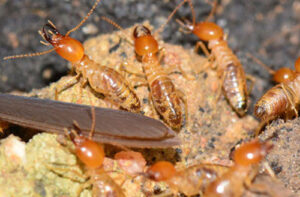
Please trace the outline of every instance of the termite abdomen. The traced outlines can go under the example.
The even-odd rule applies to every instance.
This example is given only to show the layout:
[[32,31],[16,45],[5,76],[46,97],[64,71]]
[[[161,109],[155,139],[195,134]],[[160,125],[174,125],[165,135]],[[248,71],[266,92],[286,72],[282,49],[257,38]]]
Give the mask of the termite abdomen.
[[128,110],[132,112],[139,112],[141,107],[139,99],[128,83],[123,76],[113,69],[106,66],[101,66],[88,58],[85,54],[81,61],[73,64],[76,69],[76,71],[82,74],[83,78],[87,79],[90,85],[95,91],[103,94],[113,101],[114,103],[118,104],[122,108]]
[[181,127],[182,121],[181,102],[176,93],[176,89],[175,89],[174,85],[168,77],[164,76],[163,76],[151,83],[150,89],[151,89],[153,101],[155,107],[158,112],[168,124],[168,125],[172,125],[173,128],[178,129]]
[[225,96],[234,109],[240,116],[244,115],[247,109],[247,90],[243,68],[241,66],[237,66],[233,64],[229,64],[225,69],[224,74],[223,88]]
[[269,120],[282,115],[291,111],[291,104],[289,101],[287,96],[291,97],[293,104],[295,101],[294,102],[295,97],[295,93],[291,89],[286,86],[285,88],[286,92],[282,87],[282,83],[272,88],[259,100],[255,106],[255,108],[254,112],[257,117],[263,120]]

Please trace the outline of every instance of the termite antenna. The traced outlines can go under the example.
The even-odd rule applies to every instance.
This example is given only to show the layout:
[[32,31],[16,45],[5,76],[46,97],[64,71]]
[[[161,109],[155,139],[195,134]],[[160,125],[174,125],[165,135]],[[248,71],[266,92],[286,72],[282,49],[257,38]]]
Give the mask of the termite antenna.
[[101,19],[116,27],[117,28],[122,31],[124,30],[122,27],[112,20],[104,16],[102,16]]
[[205,21],[209,21],[214,15],[216,11],[218,2],[217,1],[219,0],[215,0],[213,1],[215,2],[211,3],[206,0],[207,3],[210,4],[211,4],[212,8],[209,14],[205,20]]
[[265,69],[272,75],[276,74],[275,73],[275,71],[265,64],[260,60],[251,54],[250,53],[246,53],[246,57],[247,56],[250,58],[256,63],[261,66]]
[[55,50],[55,48],[53,48],[51,49],[46,51],[34,53],[24,54],[19,55],[7,56],[2,59],[4,60],[15,59],[20,58],[24,58],[28,57],[39,56],[47,54]]
[[93,12],[98,4],[101,0],[96,0],[93,6],[88,13],[80,23],[72,29],[68,31],[65,35],[66,36],[68,36],[71,32],[75,31],[81,26],[82,26],[89,17]]
[[185,0],[188,1],[191,11],[192,15],[192,25],[195,26],[196,21],[195,16],[196,18],[195,14],[194,7],[191,0]]
[[191,1],[189,0],[183,0],[181,3],[176,6],[176,7],[168,17],[165,23],[160,26],[156,31],[154,34],[158,34],[159,33],[163,30],[166,25],[171,19],[178,10],[186,1]]
[[101,19],[112,25],[122,31],[122,35],[123,33],[125,37],[124,38],[129,44],[133,46],[133,43],[127,38],[128,36],[124,33],[124,29],[122,27],[112,20],[104,16],[102,16]]

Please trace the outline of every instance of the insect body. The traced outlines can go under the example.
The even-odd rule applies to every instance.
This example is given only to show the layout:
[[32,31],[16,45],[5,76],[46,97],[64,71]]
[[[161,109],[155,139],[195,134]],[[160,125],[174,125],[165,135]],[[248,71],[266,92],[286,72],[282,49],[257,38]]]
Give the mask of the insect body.
[[[187,22],[187,24],[183,24],[182,22],[179,22],[187,31],[193,33],[200,39],[208,42],[208,47],[211,51],[211,57],[215,58],[217,65],[217,72],[219,76],[222,81],[222,86],[223,92],[225,96],[229,103],[232,107],[240,116],[244,115],[247,109],[247,100],[248,94],[246,84],[246,79],[244,71],[242,66],[240,62],[229,47],[224,37],[223,29],[215,23],[205,21],[199,23],[195,23],[195,17],[192,4],[190,0],[188,0],[190,4],[192,10],[193,16],[193,23]],[[204,46],[202,42],[198,42],[196,46]]]
[[[122,108],[132,112],[139,112],[141,107],[139,99],[129,84],[122,75],[113,69],[106,66],[102,66],[98,64],[93,61],[84,53],[84,49],[82,44],[78,41],[70,37],[69,38],[69,34],[79,28],[87,18],[93,11],[95,7],[100,0],[97,0],[90,12],[88,14],[78,26],[71,30],[65,35],[60,34],[59,32],[52,22],[49,21],[39,32],[41,35],[48,43],[41,42],[48,46],[50,42],[54,49],[47,51],[50,52],[54,50],[63,58],[67,60],[72,63],[76,70],[77,76],[70,81],[66,86],[61,88],[56,91],[58,92],[62,91],[77,82],[79,77],[82,76],[81,78],[84,85],[88,81],[93,90],[99,93],[101,93],[108,97],[109,99]],[[38,55],[47,54],[42,52],[42,53],[29,54],[6,57],[3,59],[9,59],[34,56]]]
[[[192,196],[198,194],[205,197],[237,197],[241,196],[245,189],[244,184],[250,184],[254,177],[257,175],[258,165],[270,150],[273,146],[268,142],[264,142],[262,143],[257,140],[252,141],[240,146],[234,153],[234,158],[235,164],[230,167],[213,164],[198,164],[187,168],[177,172],[171,163],[164,161],[160,161],[149,167],[145,175],[152,180],[157,181],[165,181],[175,193],[180,192],[188,196]],[[253,187],[256,185],[246,185],[249,187]]]
[[257,117],[263,120],[267,121],[273,119],[277,117],[285,114],[289,116],[292,111],[293,113],[293,110],[296,115],[298,115],[298,113],[296,109],[297,107],[300,103],[300,75],[298,72],[296,76],[293,80],[287,82],[281,83],[275,86],[266,92],[255,105],[255,110],[254,112]]
[[97,143],[92,140],[78,134],[74,132],[75,137],[71,138],[75,146],[75,153],[79,160],[84,164],[87,169],[87,174],[90,178],[89,182],[93,185],[92,192],[93,197],[103,196],[106,197],[112,196],[119,197],[126,197],[122,190],[120,186],[106,173],[102,167],[105,155],[103,147]]
[[173,191],[175,193],[181,192],[188,196],[192,196],[198,194],[202,194],[209,183],[213,181],[218,177],[222,176],[228,169],[228,167],[214,164],[198,164],[179,171],[176,171],[174,167],[171,163],[164,161],[160,161],[151,166],[146,172],[146,176],[152,180],[157,181],[165,181]]
[[207,186],[204,193],[204,197],[240,197],[243,193],[245,189],[245,184],[247,188],[255,187],[255,185],[251,185],[251,181],[254,179],[258,172],[258,165],[264,158],[271,149],[272,145],[268,142],[262,142],[262,143],[257,140],[252,141],[244,144],[237,148],[234,154],[234,160],[235,164],[231,167],[230,167],[228,171]]
[[174,84],[163,69],[160,64],[160,59],[158,55],[159,50],[157,41],[155,39],[151,34],[151,31],[147,27],[139,25],[135,28],[133,33],[135,50],[136,54],[140,57],[143,64],[143,69],[147,79],[149,86],[153,104],[158,113],[162,116],[164,120],[168,125],[177,130],[181,128],[182,122],[182,105],[183,98],[179,96],[179,92],[175,88]]
[[297,108],[300,103],[300,86],[299,88],[300,80],[300,58],[298,58],[295,63],[295,71],[287,68],[285,70],[281,69],[275,72],[274,77],[277,76],[278,80],[277,81],[281,83],[273,87],[264,94],[260,100],[256,103],[254,112],[257,117],[265,121],[268,121],[282,115],[288,115],[286,116],[294,115],[298,116]]

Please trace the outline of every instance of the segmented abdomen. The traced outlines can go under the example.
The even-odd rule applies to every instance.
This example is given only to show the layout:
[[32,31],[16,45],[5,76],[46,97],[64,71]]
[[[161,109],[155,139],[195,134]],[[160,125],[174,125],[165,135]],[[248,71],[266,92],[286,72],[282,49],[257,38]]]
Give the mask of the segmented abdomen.
[[279,84],[273,87],[264,94],[260,100],[256,103],[254,112],[257,117],[263,120],[270,120],[282,115],[290,113],[292,110],[292,106],[288,99],[288,95],[295,107],[299,106],[300,92],[300,76],[298,73],[298,76],[293,80],[289,82]]
[[123,76],[113,69],[106,66],[102,66],[89,59],[86,55],[85,55],[79,64],[75,65],[77,70],[82,73],[83,77],[88,79],[88,81],[93,90],[99,93],[101,93],[108,97],[116,104],[120,105],[120,107],[133,112],[139,112],[141,107],[139,99],[136,94],[130,86]]
[[146,75],[150,88],[151,93],[152,95],[152,99],[154,106],[157,111],[163,118],[166,123],[174,129],[180,129],[182,122],[182,114],[181,101],[178,95],[177,95],[175,87],[171,80],[164,71],[159,64],[151,63],[144,63],[144,71]]
[[212,47],[212,53],[216,59],[218,66],[218,73],[220,77],[223,81],[223,85],[222,87],[226,98],[235,111],[240,115],[244,115],[247,109],[247,99],[248,95],[247,91],[245,74],[241,64],[238,59],[233,53],[231,49],[228,46],[226,41],[220,41]]

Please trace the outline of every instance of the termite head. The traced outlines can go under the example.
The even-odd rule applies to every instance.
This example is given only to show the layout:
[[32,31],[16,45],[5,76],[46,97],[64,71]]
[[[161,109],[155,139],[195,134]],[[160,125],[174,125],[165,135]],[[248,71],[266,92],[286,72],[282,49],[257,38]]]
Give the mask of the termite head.
[[169,162],[165,161],[161,161],[157,162],[148,168],[148,169],[145,174],[147,178],[148,178],[154,181],[165,181],[171,178],[175,175],[176,171],[176,170],[173,164]]
[[224,35],[223,29],[219,26],[216,24],[212,22],[210,22],[204,21],[206,22],[202,22],[198,23],[193,27],[192,32],[194,34],[202,40],[206,41],[222,39]]
[[[63,58],[71,62],[76,62],[80,60],[81,60],[84,55],[84,50],[83,46],[79,41],[72,38],[68,36],[65,36],[59,33],[59,32],[52,22],[49,21],[48,23],[44,25],[41,31],[39,31],[40,35],[49,43],[54,47],[56,52]],[[50,45],[49,44],[42,42],[43,44],[48,45]]]
[[88,168],[95,169],[101,167],[103,163],[105,155],[103,147],[97,143],[83,136],[78,134],[74,131],[72,129],[72,133],[68,135],[74,144],[75,146],[75,153],[82,163],[84,163]]
[[182,27],[181,31],[182,31],[185,33],[191,33],[195,34],[198,38],[205,41],[216,40],[222,39],[224,35],[223,29],[215,23],[206,21],[195,24],[194,24],[187,20],[182,21],[178,20],[177,21],[181,26]]
[[254,164],[258,164],[269,152],[273,147],[273,146],[269,141],[265,142],[258,142],[260,141],[256,139],[247,143],[243,144],[235,150],[234,155],[234,160],[237,166],[238,165],[245,166],[249,166]]
[[[279,69],[274,73],[273,77],[273,81],[277,83],[282,83],[290,81],[294,79],[295,77],[295,72],[289,68],[285,67],[283,67]],[[295,66],[297,69],[296,65],[295,63]],[[299,64],[298,68],[299,66],[300,68],[300,66]],[[300,69],[299,67],[299,72],[300,70]],[[299,63],[300,64],[300,61]]]
[[146,27],[142,25],[137,25],[139,26],[135,27],[133,34],[134,39],[134,43],[135,51],[138,56],[152,55],[157,53],[159,50],[158,43],[155,39],[151,34],[151,31]]

